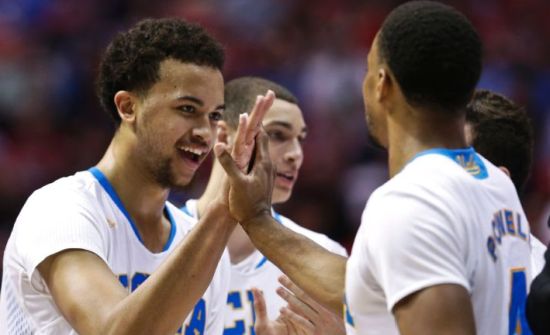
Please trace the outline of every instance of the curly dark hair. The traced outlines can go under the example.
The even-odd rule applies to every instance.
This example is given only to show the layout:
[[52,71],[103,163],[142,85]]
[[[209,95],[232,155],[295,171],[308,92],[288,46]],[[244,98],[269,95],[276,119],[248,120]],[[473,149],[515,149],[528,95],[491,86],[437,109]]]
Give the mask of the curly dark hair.
[[234,130],[238,127],[239,114],[244,113],[250,113],[253,106],[258,95],[264,95],[268,89],[272,90],[275,94],[276,98],[289,102],[293,104],[298,104],[298,99],[288,90],[282,86],[274,82],[258,77],[241,77],[230,81],[226,84],[224,92],[225,106],[224,119],[230,128]]
[[504,166],[510,171],[512,180],[518,192],[522,191],[530,174],[533,158],[534,135],[531,121],[525,109],[503,96],[487,90],[477,90],[466,109],[466,122],[471,125],[473,139],[472,144],[475,150],[497,166]]
[[399,6],[391,12],[382,25],[378,38],[379,56],[389,67],[401,88],[408,102],[413,105],[433,108],[452,113],[461,111],[470,99],[480,76],[482,65],[482,47],[480,39],[475,29],[466,17],[451,7],[440,3],[429,1],[412,1]]
[[146,19],[139,22],[127,32],[122,32],[117,34],[107,48],[100,64],[97,82],[97,93],[102,106],[113,118],[118,126],[121,121],[113,100],[117,91],[122,90],[135,91],[144,94],[159,78],[159,69],[161,61],[171,58],[187,63],[210,67],[222,70],[224,62],[224,52],[222,46],[201,27],[180,19],[170,18],[162,19]]

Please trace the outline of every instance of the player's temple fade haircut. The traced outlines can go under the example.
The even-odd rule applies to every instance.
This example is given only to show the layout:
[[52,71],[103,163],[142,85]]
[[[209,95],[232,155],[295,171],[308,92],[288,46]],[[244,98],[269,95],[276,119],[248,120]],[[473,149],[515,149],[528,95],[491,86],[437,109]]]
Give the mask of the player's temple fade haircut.
[[225,103],[224,120],[230,129],[234,130],[238,127],[239,115],[243,113],[249,114],[254,105],[258,95],[265,95],[268,89],[272,90],[275,93],[276,99],[280,99],[293,104],[298,104],[298,100],[289,90],[278,84],[262,78],[256,77],[242,77],[229,81],[225,86],[224,95]]
[[477,90],[466,109],[466,120],[471,126],[473,142],[472,146],[482,155],[497,166],[504,166],[510,171],[512,180],[518,192],[522,191],[530,174],[533,158],[534,135],[531,121],[525,109],[503,96],[487,90]]
[[470,99],[480,76],[482,65],[482,45],[476,30],[466,17],[451,7],[440,3],[429,1],[412,1],[395,8],[384,21],[378,36],[379,57],[390,69],[397,81],[408,103],[417,107],[424,107],[454,113],[461,112]]
[[175,18],[146,19],[139,22],[129,30],[117,34],[107,48],[100,64],[97,82],[97,92],[101,105],[113,118],[118,126],[121,121],[114,103],[114,95],[121,90],[133,91],[139,94],[144,94],[159,78],[160,63],[167,59],[174,59],[179,61],[213,68],[221,71],[224,63],[224,51],[221,45],[200,26]]

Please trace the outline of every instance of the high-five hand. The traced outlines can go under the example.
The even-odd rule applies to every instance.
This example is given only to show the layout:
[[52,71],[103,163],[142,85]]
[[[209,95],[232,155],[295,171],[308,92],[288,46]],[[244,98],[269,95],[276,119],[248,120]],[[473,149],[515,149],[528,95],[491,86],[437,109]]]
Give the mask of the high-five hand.
[[[272,105],[276,95],[270,90],[268,90],[265,96],[258,96],[254,106],[249,116],[245,113],[241,114],[239,120],[239,124],[237,130],[231,155],[237,166],[242,171],[246,171],[246,170],[250,163],[255,145],[255,139],[261,129],[264,116]],[[219,148],[214,150],[227,150],[227,147],[225,143],[219,143],[215,145]]]
[[286,276],[281,276],[279,279],[280,283],[287,289],[281,288],[277,289],[277,293],[288,303],[288,306],[282,309],[281,313],[282,317],[300,333],[316,335],[341,335],[345,334],[345,326],[341,316],[336,314],[324,307],[313,299]]

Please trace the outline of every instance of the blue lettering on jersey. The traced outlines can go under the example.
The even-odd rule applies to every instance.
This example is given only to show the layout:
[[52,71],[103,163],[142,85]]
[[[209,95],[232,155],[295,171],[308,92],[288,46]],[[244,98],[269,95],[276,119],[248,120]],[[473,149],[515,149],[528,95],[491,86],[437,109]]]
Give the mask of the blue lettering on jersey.
[[[194,308],[189,325],[185,326],[185,335],[200,335],[204,334],[205,327],[206,321],[206,305],[205,300],[201,298],[197,303]],[[132,276],[131,281],[131,287],[129,287],[128,275],[124,274],[118,276],[119,281],[123,287],[127,288],[131,292],[135,291],[149,276],[148,274],[137,272]],[[178,329],[177,334],[182,334],[183,326]]]
[[493,214],[493,219],[491,223],[492,227],[492,235],[487,238],[487,251],[495,263],[498,259],[497,254],[497,247],[502,243],[502,239],[506,236],[516,237],[528,242],[529,242],[530,237],[527,224],[523,224],[521,215],[510,210],[506,209],[502,209]]
[[508,335],[533,335],[528,324],[525,309],[527,297],[527,281],[525,271],[524,269],[512,269],[511,272],[512,276],[511,289],[511,296],[509,312],[509,316]]
[[[242,293],[246,296],[250,305],[252,316],[252,325],[248,325],[249,333],[251,335],[255,335],[254,325],[255,323],[254,300],[252,290],[248,290],[244,292],[238,291],[233,291],[228,294],[227,303],[232,309],[237,310],[243,308]],[[234,327],[228,327],[224,329],[223,335],[244,335],[247,327],[245,319],[238,319],[234,321]]]

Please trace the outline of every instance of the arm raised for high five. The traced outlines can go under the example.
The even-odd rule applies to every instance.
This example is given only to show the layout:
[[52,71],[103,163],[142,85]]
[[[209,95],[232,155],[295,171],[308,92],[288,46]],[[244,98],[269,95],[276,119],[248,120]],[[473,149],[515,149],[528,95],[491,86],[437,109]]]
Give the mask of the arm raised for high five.
[[316,300],[337,313],[341,313],[344,289],[344,282],[346,258],[332,253],[302,235],[298,234],[275,221],[271,215],[271,198],[273,183],[274,170],[268,154],[267,139],[265,133],[261,132],[256,139],[257,143],[255,160],[249,173],[244,172],[231,157],[229,153],[221,146],[216,146],[214,150],[218,160],[225,170],[229,178],[230,189],[229,204],[231,214],[243,227],[257,248],[295,282]]
[[[218,198],[211,203],[199,222],[154,273],[133,292],[129,294],[120,284],[116,276],[102,258],[95,253],[82,249],[66,249],[49,256],[38,265],[38,271],[46,283],[58,308],[69,323],[80,334],[174,334],[207,288],[215,271],[228,239],[236,223],[229,213],[227,200],[229,187],[225,186]],[[233,153],[232,159],[242,162],[248,162],[253,152],[254,137],[260,129],[261,121],[273,99],[272,93],[266,97],[259,97],[249,119],[243,119],[236,135],[240,140]]]

